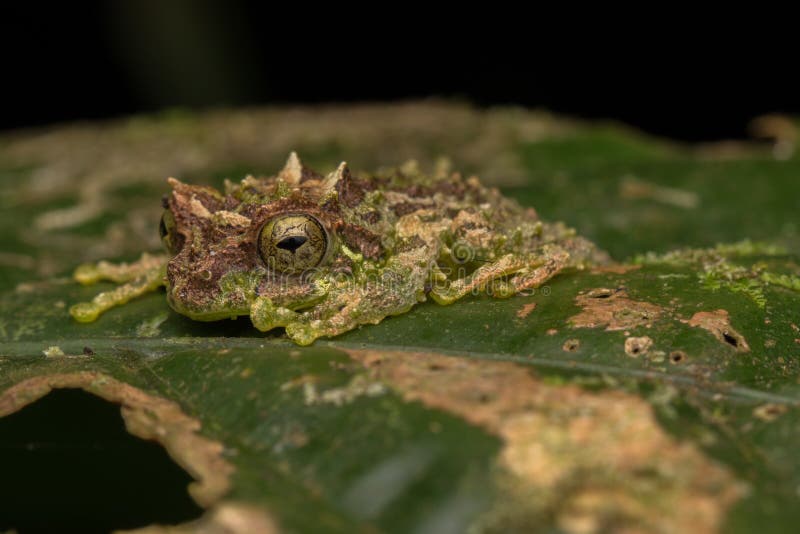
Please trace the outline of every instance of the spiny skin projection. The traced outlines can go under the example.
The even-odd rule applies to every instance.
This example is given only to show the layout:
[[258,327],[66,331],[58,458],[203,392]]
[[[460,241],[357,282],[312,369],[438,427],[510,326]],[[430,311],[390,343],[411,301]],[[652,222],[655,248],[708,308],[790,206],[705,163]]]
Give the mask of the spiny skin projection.
[[287,337],[304,346],[322,336],[335,336],[362,324],[375,324],[388,316],[401,314],[429,297],[440,304],[450,304],[469,294],[488,293],[496,297],[506,297],[535,288],[566,268],[579,269],[608,259],[589,242],[562,224],[542,222],[533,208],[524,208],[492,188],[486,188],[474,177],[465,179],[441,164],[433,174],[423,174],[413,161],[391,171],[356,177],[343,162],[335,171],[323,176],[303,165],[294,152],[277,176],[263,178],[247,177],[239,183],[225,182],[224,193],[211,187],[186,184],[170,177],[171,193],[165,200],[160,230],[167,255],[144,254],[135,264],[100,263],[78,267],[74,278],[85,284],[107,279],[123,285],[96,296],[92,302],[76,304],[70,310],[75,320],[93,322],[103,311],[164,285],[171,308],[195,320],[210,321],[248,314],[256,328],[265,331],[284,326]]

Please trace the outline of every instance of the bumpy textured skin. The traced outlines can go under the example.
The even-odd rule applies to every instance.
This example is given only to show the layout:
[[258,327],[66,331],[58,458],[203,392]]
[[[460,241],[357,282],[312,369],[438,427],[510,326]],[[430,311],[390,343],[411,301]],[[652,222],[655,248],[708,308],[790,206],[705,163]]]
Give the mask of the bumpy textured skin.
[[[399,169],[373,175],[354,176],[344,163],[325,177],[302,165],[294,152],[278,176],[263,178],[248,177],[236,184],[227,181],[224,194],[211,187],[190,185],[169,178],[173,190],[164,203],[175,220],[171,241],[174,255],[155,261],[152,255],[126,267],[104,263],[81,267],[75,276],[85,282],[106,278],[129,283],[132,293],[123,287],[72,308],[75,319],[89,321],[108,308],[152,288],[155,269],[159,269],[171,308],[198,321],[249,315],[256,328],[265,331],[284,326],[288,337],[299,344],[309,344],[319,337],[336,335],[367,323],[377,323],[388,316],[402,313],[429,297],[441,304],[449,304],[472,292],[487,292],[502,298],[536,287],[566,268],[579,268],[606,260],[605,255],[561,223],[543,223],[532,208],[524,208],[473,178],[465,179],[442,166],[430,176],[420,172],[412,161]],[[307,272],[287,274],[270,270],[259,251],[259,232],[268,222],[284,214],[312,215],[328,232],[328,248],[321,263]]]

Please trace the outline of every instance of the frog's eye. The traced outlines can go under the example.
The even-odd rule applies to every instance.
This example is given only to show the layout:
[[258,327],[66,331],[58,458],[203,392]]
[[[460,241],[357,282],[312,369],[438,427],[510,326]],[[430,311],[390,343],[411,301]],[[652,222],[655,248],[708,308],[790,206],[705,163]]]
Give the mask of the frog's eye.
[[168,208],[162,215],[159,226],[159,232],[162,242],[167,250],[173,254],[177,254],[181,249],[183,245],[183,237],[176,232],[177,225],[173,214]]
[[274,218],[262,227],[258,240],[259,253],[266,264],[270,269],[286,273],[298,273],[315,267],[320,264],[326,255],[329,242],[328,235],[321,223],[312,216],[304,214],[289,214]]

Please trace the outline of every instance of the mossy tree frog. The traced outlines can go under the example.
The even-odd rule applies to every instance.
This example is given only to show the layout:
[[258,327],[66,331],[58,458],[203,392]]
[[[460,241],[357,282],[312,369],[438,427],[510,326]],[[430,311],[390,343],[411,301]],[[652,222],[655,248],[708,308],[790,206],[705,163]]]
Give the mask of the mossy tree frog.
[[171,194],[165,198],[160,230],[167,255],[144,254],[139,261],[129,264],[100,263],[78,267],[74,277],[84,284],[107,279],[124,285],[71,308],[72,317],[83,322],[94,321],[101,312],[165,285],[168,303],[176,311],[198,321],[211,321],[248,315],[257,329],[265,331],[282,326],[291,340],[304,346],[323,336],[334,336],[366,323],[377,323],[389,316],[403,313],[428,297],[440,304],[449,304],[473,292],[486,292],[503,298],[537,287],[566,268],[580,268],[605,258],[590,242],[562,224],[543,222],[533,208],[524,208],[473,178],[465,179],[441,165],[431,174],[423,174],[413,162],[391,171],[355,177],[344,162],[334,171],[324,176],[306,167],[293,152],[277,176],[262,178],[247,177],[238,183],[226,182],[224,193],[208,186],[188,185],[170,177]]

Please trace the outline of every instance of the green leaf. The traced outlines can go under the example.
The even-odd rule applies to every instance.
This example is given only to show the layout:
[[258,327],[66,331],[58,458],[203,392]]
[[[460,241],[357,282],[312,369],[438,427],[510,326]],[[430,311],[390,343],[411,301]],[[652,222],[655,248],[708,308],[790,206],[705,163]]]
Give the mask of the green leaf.
[[[287,531],[350,531],[425,532],[636,529],[647,531],[784,531],[796,521],[800,466],[792,445],[800,438],[800,361],[800,242],[795,215],[800,161],[762,146],[676,147],[617,126],[576,124],[542,114],[508,110],[474,111],[446,103],[303,111],[270,110],[158,116],[9,135],[0,144],[0,416],[19,410],[54,387],[79,387],[121,405],[131,433],[159,441],[198,482],[191,495],[208,510],[200,522],[223,524],[235,518],[251,530],[273,524]],[[245,319],[201,324],[171,312],[161,292],[140,298],[86,325],[71,321],[66,309],[109,286],[81,287],[68,277],[78,263],[100,259],[133,259],[142,249],[159,250],[157,226],[166,175],[218,185],[222,179],[276,171],[290,149],[314,166],[328,169],[344,158],[356,169],[396,165],[413,156],[425,167],[446,154],[457,169],[476,173],[550,220],[565,220],[631,267],[561,274],[531,295],[499,300],[478,296],[444,307],[428,301],[401,315],[301,349],[287,342],[280,331],[260,333]]]

